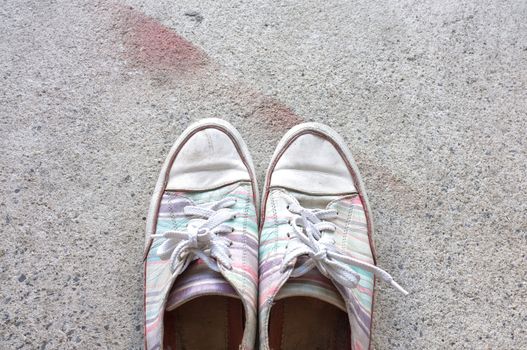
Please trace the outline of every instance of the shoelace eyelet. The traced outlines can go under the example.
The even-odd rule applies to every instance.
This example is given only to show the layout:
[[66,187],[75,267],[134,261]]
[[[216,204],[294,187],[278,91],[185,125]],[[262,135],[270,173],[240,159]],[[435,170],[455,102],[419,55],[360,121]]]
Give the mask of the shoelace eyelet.
[[[168,259],[167,253],[160,249],[167,245],[171,245],[162,249],[171,249],[170,263],[173,274],[180,274],[189,262],[191,257],[201,258],[212,270],[217,271],[222,266],[229,269],[233,269],[231,263],[220,256],[232,258],[231,252],[226,252],[229,247],[233,245],[233,241],[222,235],[234,232],[236,228],[223,224],[238,215],[223,209],[230,208],[237,200],[230,198],[225,198],[219,201],[208,203],[204,203],[197,205],[189,205],[185,206],[184,211],[186,215],[198,217],[204,222],[197,222],[193,225],[187,226],[187,230],[165,232],[165,235],[152,235],[154,239],[163,237],[167,240],[161,243],[157,253],[159,256],[163,255],[162,259]],[[179,253],[173,254],[176,249],[180,249]],[[197,226],[198,223],[202,226]]]
[[[297,258],[302,255],[306,255],[310,256],[299,266],[288,266],[292,268],[292,276],[298,277],[306,273],[316,267],[325,276],[347,288],[356,288],[360,279],[360,275],[351,267],[355,266],[366,270],[378,276],[404,294],[409,294],[398,284],[397,284],[389,274],[375,265],[361,260],[350,255],[346,255],[339,252],[336,248],[327,245],[336,245],[336,239],[330,238],[321,242],[323,231],[329,231],[333,232],[337,230],[336,224],[328,225],[329,220],[339,213],[335,210],[326,209],[322,210],[305,209],[294,203],[293,213],[302,217],[301,223],[295,220],[295,225],[292,225],[294,237],[286,241],[285,248],[284,260],[282,264],[281,273],[285,272],[287,264],[291,264]],[[296,246],[291,252],[287,251],[290,244]],[[289,231],[286,236],[290,237]],[[289,204],[286,208],[290,209]]]

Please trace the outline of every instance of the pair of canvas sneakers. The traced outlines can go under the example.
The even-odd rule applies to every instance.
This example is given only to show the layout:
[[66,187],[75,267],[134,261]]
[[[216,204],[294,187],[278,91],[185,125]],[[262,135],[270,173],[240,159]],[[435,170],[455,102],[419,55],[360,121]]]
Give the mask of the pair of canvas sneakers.
[[247,146],[235,128],[224,120],[206,119],[188,127],[174,144],[163,166],[152,199],[147,219],[145,261],[145,350],[256,349],[257,335],[260,349],[288,350],[303,349],[346,349],[361,350],[370,348],[375,274],[406,294],[390,275],[375,265],[372,217],[364,187],[357,168],[343,139],[329,127],[315,123],[300,124],[288,131],[274,152],[266,175],[261,204],[253,164]]

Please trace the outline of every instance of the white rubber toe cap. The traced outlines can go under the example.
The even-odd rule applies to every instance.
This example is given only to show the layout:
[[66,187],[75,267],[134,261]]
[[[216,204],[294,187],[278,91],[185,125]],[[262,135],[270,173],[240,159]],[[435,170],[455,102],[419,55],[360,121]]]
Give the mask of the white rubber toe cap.
[[281,187],[316,195],[330,195],[345,194],[357,192],[349,167],[346,163],[347,158],[342,148],[347,148],[345,144],[323,130],[317,130],[319,125],[315,124],[307,124],[295,128],[285,136],[277,149],[276,161],[270,181],[270,187]]
[[230,136],[221,130],[212,127],[200,130],[191,135],[190,138],[183,143],[170,168],[169,176],[166,188],[168,190],[199,191],[213,189],[221,186],[240,181],[251,181],[251,176],[240,155],[240,153]]

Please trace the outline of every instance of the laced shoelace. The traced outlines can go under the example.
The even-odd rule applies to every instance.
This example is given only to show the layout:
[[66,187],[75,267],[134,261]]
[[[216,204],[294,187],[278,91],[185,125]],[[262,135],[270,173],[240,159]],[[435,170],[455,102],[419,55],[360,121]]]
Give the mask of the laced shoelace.
[[230,198],[225,198],[221,200],[200,205],[189,205],[184,208],[184,215],[197,217],[188,221],[186,230],[167,231],[161,234],[155,234],[150,237],[155,238],[165,238],[165,241],[158,247],[156,254],[163,260],[170,259],[170,267],[174,275],[178,275],[184,271],[193,260],[200,259],[207,264],[208,267],[219,273],[219,264],[228,269],[232,269],[230,248],[233,242],[223,235],[233,232],[234,228],[224,223],[236,217],[237,213],[230,208],[236,203],[236,199]]
[[[290,203],[287,210],[296,215],[289,223],[293,228],[293,234],[288,242],[287,249],[281,268],[282,273],[292,268],[291,277],[299,277],[316,267],[322,274],[347,288],[356,288],[360,280],[360,275],[352,269],[352,266],[360,267],[378,276],[404,294],[409,293],[395,282],[390,274],[376,266],[342,254],[337,251],[334,239],[329,235],[323,233],[326,231],[333,232],[337,229],[334,224],[325,220],[337,217],[337,211],[332,209],[307,209],[296,203]],[[300,256],[308,256],[306,259],[293,266]]]

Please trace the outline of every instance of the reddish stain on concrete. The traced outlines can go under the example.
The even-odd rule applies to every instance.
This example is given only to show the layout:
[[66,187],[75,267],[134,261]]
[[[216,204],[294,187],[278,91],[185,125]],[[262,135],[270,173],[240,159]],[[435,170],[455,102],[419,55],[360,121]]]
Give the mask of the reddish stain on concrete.
[[269,127],[276,130],[288,129],[297,124],[303,122],[303,118],[295,114],[293,110],[279,101],[275,99],[267,97],[263,97],[260,103],[257,104],[254,111],[253,116],[258,119],[264,120]]
[[123,40],[125,51],[125,58],[135,65],[148,70],[166,71],[174,73],[190,73],[203,68],[210,62],[205,52],[153,18],[148,16],[130,7],[120,6],[117,10],[123,33]]
[[[208,69],[213,63],[202,49],[192,44],[173,30],[164,25],[157,20],[129,6],[116,5],[114,14],[117,20],[117,27],[121,33],[124,49],[124,58],[132,65],[151,72],[166,74],[167,78],[171,76],[190,76],[203,84],[212,86],[217,85],[222,86],[222,82],[217,83],[221,75],[214,74],[214,69]],[[248,106],[251,111],[248,116],[258,128],[273,131],[287,129],[303,121],[303,119],[295,114],[292,109],[275,99],[253,90],[249,87],[244,85],[232,86],[232,100]],[[195,73],[207,70],[210,74],[195,75]],[[219,67],[214,65],[215,69]]]
[[380,165],[374,160],[368,157],[368,155],[354,154],[354,158],[360,166],[360,169],[365,169],[361,172],[363,176],[366,174],[370,181],[379,183],[384,185],[386,190],[398,193],[404,193],[407,198],[415,199],[415,194],[412,188],[407,184],[405,180],[397,176],[386,166]]

